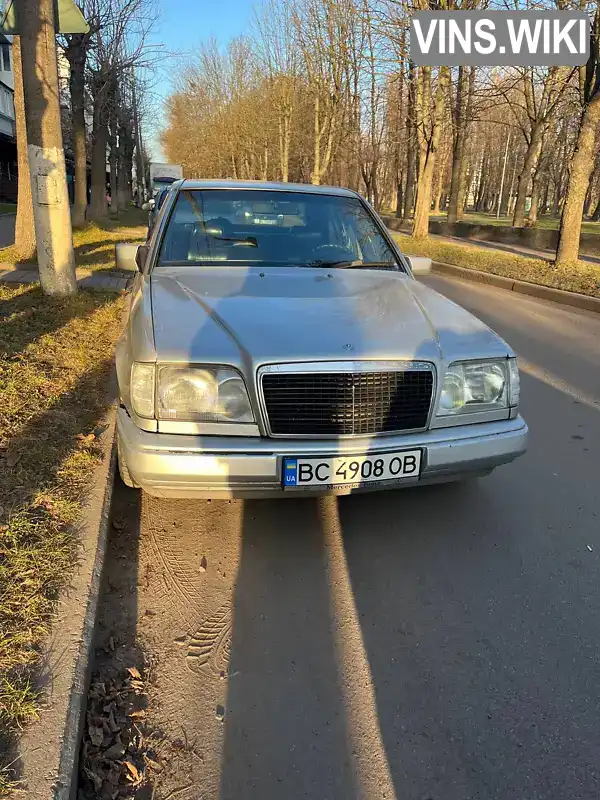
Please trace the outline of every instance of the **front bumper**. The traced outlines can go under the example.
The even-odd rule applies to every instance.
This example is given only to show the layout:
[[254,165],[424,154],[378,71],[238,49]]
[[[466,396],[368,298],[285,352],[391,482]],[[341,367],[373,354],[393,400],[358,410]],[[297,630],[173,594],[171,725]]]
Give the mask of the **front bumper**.
[[242,498],[323,494],[323,488],[283,490],[281,480],[282,458],[286,456],[323,456],[366,453],[379,454],[396,450],[423,448],[421,478],[393,480],[363,489],[327,489],[326,493],[344,494],[367,490],[384,489],[454,480],[488,473],[497,466],[510,462],[525,452],[528,434],[527,425],[521,417],[509,420],[453,427],[412,434],[392,435],[373,439],[366,437],[333,441],[185,435],[146,432],[137,427],[124,409],[119,408],[117,424],[121,454],[134,481],[148,493],[159,497]]

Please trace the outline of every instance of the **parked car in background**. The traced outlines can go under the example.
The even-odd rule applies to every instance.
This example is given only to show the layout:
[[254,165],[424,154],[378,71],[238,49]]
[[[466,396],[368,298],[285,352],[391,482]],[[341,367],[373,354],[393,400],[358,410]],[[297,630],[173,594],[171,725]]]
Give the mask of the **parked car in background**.
[[504,341],[475,317],[414,278],[430,269],[430,260],[404,257],[375,212],[359,195],[347,189],[304,185],[183,180],[169,190],[147,245],[117,245],[118,266],[140,269],[132,289],[128,325],[117,347],[119,469],[124,482],[158,496],[228,498],[350,492],[392,488],[481,476],[524,453],[529,430],[519,414],[519,373],[514,353]]
[[157,216],[158,216],[172,184],[169,184],[156,192],[154,196],[142,206],[143,210],[148,211],[148,223],[147,240],[149,239]]
[[182,165],[162,162],[149,162],[148,169],[150,191],[154,193],[161,189],[165,185],[183,178],[183,169]]

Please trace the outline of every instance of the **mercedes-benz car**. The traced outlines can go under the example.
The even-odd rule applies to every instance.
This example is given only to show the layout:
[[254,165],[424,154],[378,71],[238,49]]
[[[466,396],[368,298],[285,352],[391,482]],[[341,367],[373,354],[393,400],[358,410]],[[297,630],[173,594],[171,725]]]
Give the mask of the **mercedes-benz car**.
[[146,245],[117,244],[117,266],[138,270],[131,289],[128,321],[116,351],[119,396],[117,435],[119,469],[124,483],[157,496],[218,498],[288,496],[397,488],[480,476],[519,457],[526,449],[528,428],[519,414],[519,373],[516,358],[508,344],[474,316],[415,278],[430,269],[430,260],[404,256],[376,213],[360,195],[344,188],[278,183],[183,180],[173,185]]

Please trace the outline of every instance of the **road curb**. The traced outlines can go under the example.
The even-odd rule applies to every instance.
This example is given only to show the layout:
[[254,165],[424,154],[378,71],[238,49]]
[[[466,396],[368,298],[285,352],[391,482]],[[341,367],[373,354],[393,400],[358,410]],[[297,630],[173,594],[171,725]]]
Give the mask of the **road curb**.
[[94,640],[94,633],[100,593],[103,567],[106,553],[113,485],[116,467],[115,433],[116,429],[116,405],[113,404],[101,423],[106,428],[101,435],[103,458],[94,475],[94,485],[83,512],[80,531],[81,555],[71,583],[60,599],[57,616],[53,623],[51,638],[45,649],[44,704],[40,711],[39,720],[27,729],[19,744],[22,778],[28,800],[74,800],[77,793],[77,776],[81,736],[84,724]]
[[546,300],[584,310],[600,313],[600,298],[557,289],[480,271],[434,261],[432,267],[433,272],[442,275],[450,275],[476,282],[483,283],[510,291],[540,299]]

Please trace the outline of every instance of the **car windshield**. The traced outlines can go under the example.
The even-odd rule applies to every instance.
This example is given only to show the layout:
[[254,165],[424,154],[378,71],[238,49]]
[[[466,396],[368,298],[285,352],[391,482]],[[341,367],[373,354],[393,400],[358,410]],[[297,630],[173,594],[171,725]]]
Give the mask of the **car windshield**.
[[398,262],[371,214],[358,198],[317,193],[291,192],[267,190],[238,190],[230,189],[184,190],[179,193],[162,241],[158,266],[191,265],[265,266],[293,265],[307,267],[342,268],[398,268]]

